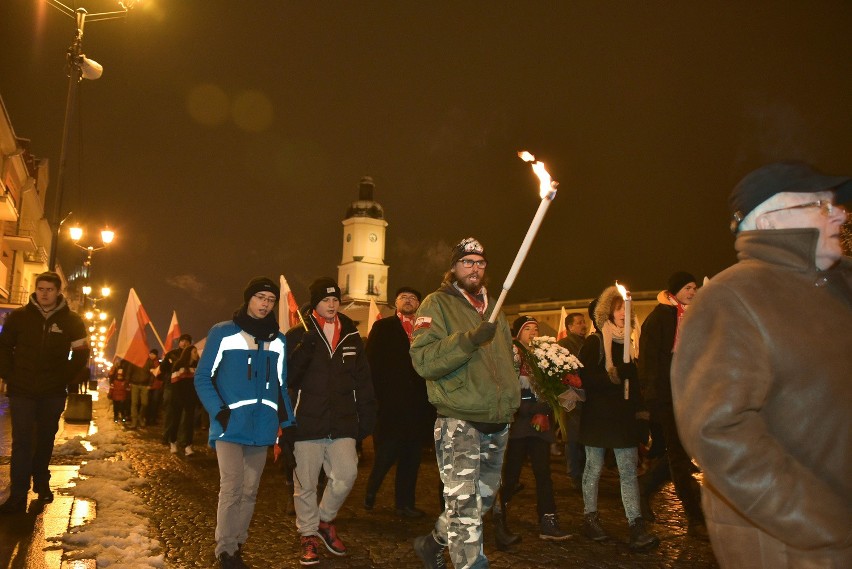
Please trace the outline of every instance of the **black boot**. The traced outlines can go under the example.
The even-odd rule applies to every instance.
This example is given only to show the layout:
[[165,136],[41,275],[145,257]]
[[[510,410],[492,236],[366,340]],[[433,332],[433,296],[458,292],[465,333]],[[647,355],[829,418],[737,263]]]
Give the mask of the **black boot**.
[[424,569],[445,569],[446,567],[443,551],[445,547],[437,541],[432,533],[417,537],[413,542],[413,548],[423,564]]
[[495,538],[498,549],[504,550],[513,545],[521,541],[521,536],[511,533],[506,522],[506,505],[498,502],[493,505],[492,517],[494,521],[495,529]]
[[608,536],[602,527],[597,512],[591,512],[584,515],[583,530],[586,536],[591,539],[597,541],[603,541],[608,539]]
[[647,530],[644,520],[640,517],[630,522],[630,538],[629,547],[631,551],[638,552],[644,552],[659,546],[660,540],[655,535]]
[[540,539],[558,541],[569,539],[571,535],[560,528],[557,513],[549,513],[542,516],[540,522],[540,531],[539,535]]

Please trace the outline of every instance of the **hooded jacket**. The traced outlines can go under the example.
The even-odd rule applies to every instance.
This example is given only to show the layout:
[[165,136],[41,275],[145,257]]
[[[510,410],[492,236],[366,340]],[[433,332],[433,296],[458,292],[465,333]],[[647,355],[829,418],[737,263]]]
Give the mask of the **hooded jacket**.
[[[712,279],[697,295],[683,321],[672,371],[672,387],[676,417],[684,446],[704,468],[703,505],[709,528],[723,527],[729,532],[731,548],[723,548],[733,567],[762,556],[765,567],[801,566],[852,567],[852,422],[849,415],[852,398],[852,261],[847,257],[827,271],[817,270],[814,257],[819,233],[814,229],[742,231],[736,240],[739,262]],[[763,547],[772,541],[766,534],[787,546]]]
[[[278,427],[287,427],[293,423],[293,414],[287,390],[286,338],[279,332],[271,342],[258,342],[230,319],[217,324],[209,332],[205,346],[195,371],[194,384],[200,400],[210,417],[209,444],[214,447],[218,440],[250,446],[267,446],[275,443]],[[216,417],[224,406],[231,410],[226,430]]]
[[[579,358],[584,367],[580,368],[579,372],[586,394],[581,416],[579,442],[585,445],[602,448],[626,448],[637,447],[640,441],[641,426],[635,416],[641,405],[635,363],[623,364],[623,345],[613,341],[611,349],[612,360],[621,380],[619,384],[613,384],[607,371],[603,336],[600,331],[607,321],[615,299],[620,297],[616,287],[607,287],[599,298],[593,314],[597,332],[586,338],[580,351]],[[629,379],[629,398],[624,398],[624,379]]]
[[20,307],[9,314],[0,332],[0,376],[8,383],[8,395],[37,398],[67,395],[67,386],[87,364],[89,352],[85,324],[78,315],[70,311],[62,295],[58,296],[56,308],[45,314],[36,301],[34,292],[27,305]]
[[484,320],[489,319],[494,301],[490,300],[485,315],[481,316],[453,285],[447,285],[426,297],[420,307],[410,350],[414,368],[427,382],[428,399],[436,408],[439,415],[468,421],[499,424],[511,422],[520,404],[520,388],[513,361],[512,336],[505,318],[501,313],[498,317],[496,334],[492,341],[477,347],[464,334],[474,329]]
[[337,314],[341,325],[340,338],[336,347],[332,348],[321,328],[314,318],[311,306],[304,306],[301,311],[309,332],[301,325],[292,328],[286,333],[291,374],[289,383],[295,400],[294,409],[297,425],[294,435],[297,441],[323,439],[352,438],[360,440],[373,433],[376,419],[376,404],[369,367],[361,338],[352,320],[343,314]]

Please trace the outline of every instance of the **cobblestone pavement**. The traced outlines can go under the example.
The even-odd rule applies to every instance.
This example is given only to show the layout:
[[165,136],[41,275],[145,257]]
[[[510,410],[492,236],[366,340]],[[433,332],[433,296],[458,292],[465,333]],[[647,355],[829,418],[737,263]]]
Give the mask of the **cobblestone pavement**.
[[[526,467],[521,481],[526,487],[510,504],[510,528],[524,537],[520,544],[505,552],[495,549],[491,525],[486,521],[485,550],[493,568],[583,567],[588,568],[718,568],[708,542],[689,537],[670,484],[654,504],[659,523],[651,526],[663,541],[658,549],[646,554],[632,554],[627,548],[628,530],[620,500],[617,473],[606,469],[601,482],[599,508],[603,523],[613,537],[606,543],[595,543],[579,534],[583,503],[579,493],[569,489],[563,458],[553,457],[553,476],[562,526],[574,535],[564,542],[544,542],[537,537],[534,483],[530,468]],[[178,568],[214,567],[213,542],[218,488],[218,470],[214,452],[207,446],[195,445],[196,453],[189,457],[171,454],[159,441],[161,433],[156,426],[133,432],[125,457],[149,484],[138,490],[153,511],[152,524],[164,548],[167,565]],[[424,518],[412,520],[396,517],[393,505],[393,470],[385,480],[372,512],[362,508],[366,481],[372,462],[372,447],[367,439],[355,487],[337,519],[339,533],[351,552],[341,559],[322,551],[321,568],[421,568],[410,545],[413,537],[429,532],[439,511],[437,470],[433,453],[426,448],[418,482],[417,506],[429,514]],[[251,567],[300,568],[294,516],[289,512],[290,490],[278,465],[271,462],[271,452],[259,491],[257,506],[243,557]]]

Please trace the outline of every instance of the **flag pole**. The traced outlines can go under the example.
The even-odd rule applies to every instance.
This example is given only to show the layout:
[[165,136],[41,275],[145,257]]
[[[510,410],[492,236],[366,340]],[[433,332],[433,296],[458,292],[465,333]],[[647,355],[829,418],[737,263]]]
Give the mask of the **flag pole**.
[[154,334],[156,339],[160,345],[164,353],[165,353],[165,347],[163,342],[156,330],[151,322],[148,323],[151,329]]

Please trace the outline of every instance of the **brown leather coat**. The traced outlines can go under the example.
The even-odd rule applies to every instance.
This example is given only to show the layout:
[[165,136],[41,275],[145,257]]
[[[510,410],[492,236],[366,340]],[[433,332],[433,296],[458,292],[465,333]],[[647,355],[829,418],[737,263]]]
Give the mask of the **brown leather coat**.
[[831,270],[818,271],[814,262],[818,234],[814,228],[742,232],[735,241],[740,262],[716,276],[700,291],[686,315],[672,369],[672,389],[677,420],[684,446],[698,460],[705,472],[704,510],[716,554],[722,567],[852,567],[852,339],[852,260],[845,258]]

